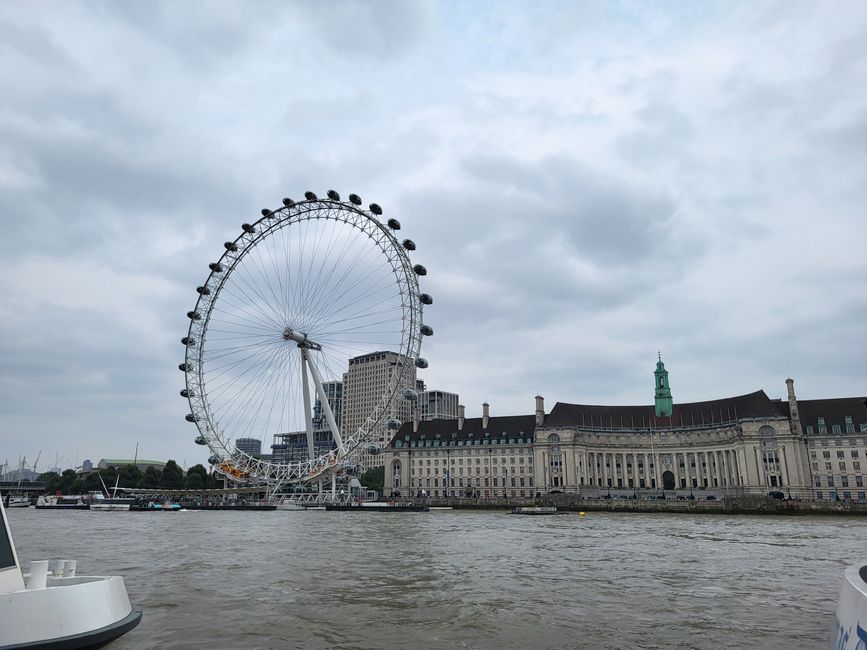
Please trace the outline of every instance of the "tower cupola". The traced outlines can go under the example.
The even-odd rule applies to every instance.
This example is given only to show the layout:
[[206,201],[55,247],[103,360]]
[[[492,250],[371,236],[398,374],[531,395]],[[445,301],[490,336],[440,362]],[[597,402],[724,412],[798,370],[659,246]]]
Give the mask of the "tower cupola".
[[669,382],[669,374],[664,365],[661,359],[661,353],[658,353],[658,361],[654,372],[655,380],[655,415],[658,417],[671,417],[673,408],[673,402]]

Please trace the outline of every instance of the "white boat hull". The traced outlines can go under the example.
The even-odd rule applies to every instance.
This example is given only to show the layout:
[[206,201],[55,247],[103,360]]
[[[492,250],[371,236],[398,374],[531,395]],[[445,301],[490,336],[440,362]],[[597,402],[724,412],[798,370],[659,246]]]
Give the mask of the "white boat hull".
[[865,650],[867,646],[867,564],[850,567],[846,569],[836,611],[835,637],[832,646],[836,650]]
[[77,576],[69,578],[49,578],[46,588],[20,591],[0,595],[0,626],[2,642],[1,650],[8,650],[24,644],[41,643],[40,647],[47,647],[54,642],[59,647],[86,647],[68,645],[77,637],[90,644],[99,642],[101,635],[107,640],[120,635],[137,625],[141,617],[141,611],[132,609],[122,576],[97,577]]

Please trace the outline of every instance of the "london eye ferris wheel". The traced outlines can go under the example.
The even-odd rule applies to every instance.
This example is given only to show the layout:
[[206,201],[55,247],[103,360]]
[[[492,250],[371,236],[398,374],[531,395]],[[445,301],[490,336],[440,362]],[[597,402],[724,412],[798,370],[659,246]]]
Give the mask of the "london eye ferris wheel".
[[[340,469],[384,427],[400,425],[391,417],[397,401],[412,395],[413,366],[424,369],[428,362],[419,356],[422,338],[434,332],[422,320],[423,306],[432,304],[432,297],[420,291],[419,276],[427,275],[424,266],[411,264],[408,252],[417,248],[411,239],[398,240],[399,221],[383,217],[381,208],[372,202],[366,210],[357,194],[350,194],[347,202],[331,189],[325,199],[306,191],[304,201],[284,198],[279,209],[263,209],[259,220],[243,224],[239,237],[224,244],[225,249],[200,287],[195,307],[188,313],[189,329],[181,341],[185,347],[185,361],[179,366],[187,382],[181,393],[191,408],[185,419],[198,427],[197,443],[209,446],[211,463],[223,474],[235,479],[256,479],[275,484],[306,481]],[[371,412],[350,430],[341,430],[323,385],[342,378],[350,358],[378,351],[392,351],[398,354]],[[238,448],[239,438],[259,439],[263,447],[280,434],[304,433],[307,448],[302,460],[273,460]],[[331,438],[330,448],[318,454],[314,443],[312,402],[317,399]]]

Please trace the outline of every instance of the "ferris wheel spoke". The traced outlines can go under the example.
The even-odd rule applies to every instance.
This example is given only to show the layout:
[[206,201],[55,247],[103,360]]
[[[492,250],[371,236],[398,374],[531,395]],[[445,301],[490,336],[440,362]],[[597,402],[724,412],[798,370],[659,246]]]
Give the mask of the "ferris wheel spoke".
[[276,323],[271,322],[263,318],[257,314],[252,314],[244,310],[239,310],[231,311],[217,307],[213,307],[211,311],[211,322],[249,328],[248,329],[269,332],[273,332],[280,329]]
[[[210,391],[210,395],[215,398],[221,397],[242,382],[247,382],[247,384],[258,374],[274,364],[280,352],[279,345],[274,347],[255,357],[245,357],[240,364],[241,368],[237,373],[232,374],[224,373],[225,379],[222,383],[216,383]],[[243,387],[235,392],[236,396],[244,388]],[[215,375],[212,379],[216,380],[220,375]]]
[[[335,287],[334,296],[329,300],[333,300],[332,304],[328,312],[329,316],[339,313],[343,307],[339,308],[340,302],[346,295],[352,295],[351,292],[361,283],[371,277],[373,273],[383,270],[383,265],[373,265],[369,264],[366,268],[357,274],[354,280],[350,282],[349,286],[343,288],[342,292],[337,295],[337,287]],[[363,298],[359,296],[359,300]]]
[[[270,324],[277,330],[281,329],[284,325],[279,313],[274,308],[272,302],[267,299],[260,290],[251,287],[252,278],[248,277],[243,277],[239,272],[237,281],[230,290],[230,295],[242,303],[244,307],[250,307],[258,316],[261,321]],[[244,312],[248,311],[244,308]]]
[[[350,262],[346,263],[342,274],[336,283],[330,287],[327,293],[327,297],[331,301],[337,300],[336,295],[345,280],[357,270],[358,264],[365,256],[370,256],[370,249],[366,246],[364,247],[357,247],[353,258]],[[342,257],[335,261],[335,268],[344,261]],[[321,296],[317,296],[317,300],[321,300]]]
[[240,386],[226,402],[226,407],[222,420],[226,431],[234,435],[238,427],[244,423],[242,416],[257,395],[257,391],[270,379],[283,368],[285,364],[279,348],[269,364],[261,364],[253,375],[249,377],[244,385]]
[[268,272],[265,267],[265,261],[263,260],[261,250],[267,248],[267,246],[255,246],[250,255],[251,261],[258,272],[261,279],[268,290],[272,299],[264,298],[267,301],[278,318],[282,311],[282,306],[283,300],[281,296],[281,292],[275,289],[272,279],[273,274]]
[[[278,302],[279,310],[288,323],[289,310],[287,290],[284,284],[283,274],[281,273],[279,256],[276,250],[276,244],[273,237],[265,237],[264,244],[267,251],[270,264],[270,269],[273,269],[273,274],[277,282],[278,294]],[[281,229],[280,235],[284,234]]]

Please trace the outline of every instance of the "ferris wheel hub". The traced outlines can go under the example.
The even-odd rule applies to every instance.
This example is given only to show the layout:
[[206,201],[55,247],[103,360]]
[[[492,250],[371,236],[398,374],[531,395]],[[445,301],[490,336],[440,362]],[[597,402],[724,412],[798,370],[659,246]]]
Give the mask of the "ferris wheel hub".
[[308,338],[306,334],[292,330],[292,329],[288,327],[284,329],[282,336],[283,336],[284,340],[290,341],[289,340],[296,342],[299,347],[316,350],[321,350],[323,346]]

